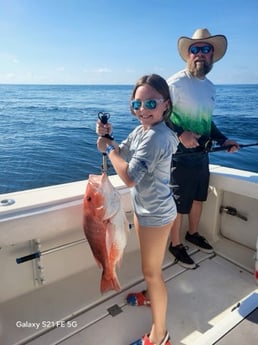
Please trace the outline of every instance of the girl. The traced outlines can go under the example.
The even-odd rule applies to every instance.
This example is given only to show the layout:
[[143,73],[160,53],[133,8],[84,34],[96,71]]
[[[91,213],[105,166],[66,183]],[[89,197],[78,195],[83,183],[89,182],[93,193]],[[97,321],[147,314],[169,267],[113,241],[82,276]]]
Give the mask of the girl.
[[[131,187],[131,191],[135,215],[134,224],[139,238],[142,266],[142,270],[147,287],[152,315],[152,326],[149,334],[134,343],[136,345],[170,345],[169,334],[166,327],[167,293],[165,284],[162,275],[162,265],[167,244],[168,237],[176,215],[176,208],[169,184],[170,180],[171,158],[177,148],[178,140],[174,132],[166,126],[165,119],[171,114],[172,106],[168,85],[165,80],[158,75],[152,74],[141,77],[133,89],[130,106],[131,112],[139,119],[140,123],[120,145],[111,140],[100,136],[97,143],[99,151],[107,153],[116,172],[127,186]],[[96,127],[97,134],[102,136],[110,132],[111,125],[103,125],[99,120]]]

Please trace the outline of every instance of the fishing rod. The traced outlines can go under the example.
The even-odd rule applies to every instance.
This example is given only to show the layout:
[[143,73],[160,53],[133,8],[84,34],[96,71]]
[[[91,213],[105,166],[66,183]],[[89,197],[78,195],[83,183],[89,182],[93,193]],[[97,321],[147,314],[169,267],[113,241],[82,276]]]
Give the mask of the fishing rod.
[[[209,145],[206,145],[205,147],[195,150],[197,151],[187,152],[178,152],[174,154],[174,157],[188,155],[203,153],[212,153],[222,151],[227,151],[231,149],[231,148],[236,145],[214,146],[216,147],[209,147]],[[239,148],[242,148],[256,146],[258,145],[258,142],[254,143],[246,144],[239,144]]]
[[[99,120],[100,118],[101,123],[105,125],[106,124],[108,123],[108,119],[110,118],[110,114],[105,112],[99,112],[98,115]],[[102,171],[106,173],[107,173],[108,170],[107,155],[104,151],[103,154],[103,160]],[[111,140],[114,140],[114,138],[108,134],[106,134],[102,137],[105,137]]]
[[[211,147],[211,149],[207,152],[216,152],[220,151],[229,150],[234,146],[236,145],[227,145],[225,146]],[[258,142],[254,143],[246,144],[239,144],[239,148],[243,148],[247,147],[256,146],[258,145]]]
[[36,259],[41,257],[41,256],[53,253],[57,251],[65,249],[79,244],[86,242],[86,239],[82,239],[67,243],[56,247],[43,251],[38,251],[28,255],[21,257],[16,258],[16,263],[19,264]]

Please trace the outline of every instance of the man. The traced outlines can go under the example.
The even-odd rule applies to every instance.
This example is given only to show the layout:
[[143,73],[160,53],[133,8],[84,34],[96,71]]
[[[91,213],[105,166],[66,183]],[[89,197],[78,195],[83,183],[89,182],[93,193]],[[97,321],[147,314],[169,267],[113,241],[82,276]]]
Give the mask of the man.
[[214,63],[223,57],[227,48],[227,38],[223,35],[212,36],[207,29],[197,29],[191,38],[181,36],[178,41],[178,50],[181,57],[187,64],[185,69],[177,73],[168,79],[173,105],[173,111],[170,118],[173,129],[177,132],[180,142],[177,152],[173,157],[172,182],[178,215],[171,231],[171,241],[169,250],[179,264],[188,268],[195,268],[196,264],[188,254],[180,239],[180,230],[183,214],[188,214],[189,227],[185,239],[193,244],[206,253],[212,253],[213,249],[206,239],[198,233],[198,226],[201,218],[203,202],[207,199],[209,180],[209,158],[206,148],[214,141],[223,146],[232,145],[229,151],[234,153],[240,146],[234,141],[228,140],[218,129],[212,120],[212,115],[215,104],[215,86],[205,77],[211,70]]
[[[168,122],[169,126],[176,131],[180,142],[176,154],[172,157],[173,165],[171,178],[178,215],[171,230],[171,242],[168,249],[178,263],[187,268],[195,268],[196,264],[188,254],[180,239],[180,230],[183,214],[188,214],[189,226],[185,238],[204,252],[212,253],[213,249],[206,239],[198,233],[198,226],[201,218],[203,202],[207,199],[209,180],[209,160],[207,149],[213,140],[224,146],[231,146],[228,152],[235,152],[239,147],[236,141],[229,140],[220,132],[212,120],[212,115],[215,104],[215,88],[211,81],[205,77],[211,71],[213,64],[223,57],[227,49],[227,38],[223,35],[212,36],[207,29],[197,29],[191,38],[181,36],[178,41],[178,50],[180,55],[187,64],[185,69],[177,73],[168,79],[173,106],[173,111]],[[149,305],[150,303],[147,290],[136,293],[130,293],[127,297],[127,303],[131,305]]]

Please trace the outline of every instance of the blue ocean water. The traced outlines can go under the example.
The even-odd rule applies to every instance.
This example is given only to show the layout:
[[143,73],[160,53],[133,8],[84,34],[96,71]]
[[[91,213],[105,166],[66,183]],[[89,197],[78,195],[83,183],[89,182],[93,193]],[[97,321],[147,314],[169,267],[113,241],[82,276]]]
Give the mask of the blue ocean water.
[[[99,111],[110,112],[115,140],[120,141],[139,123],[129,110],[129,99],[134,86],[127,85],[0,85],[0,194],[40,187],[87,179],[89,173],[101,173],[102,155],[96,150],[96,142],[95,125]],[[258,139],[258,85],[217,85],[217,103],[214,115],[214,121],[224,134],[242,144],[256,143]],[[210,159],[211,163],[258,172],[258,146],[244,148],[234,154],[229,154],[224,152],[210,153]],[[111,167],[110,174],[114,173]]]

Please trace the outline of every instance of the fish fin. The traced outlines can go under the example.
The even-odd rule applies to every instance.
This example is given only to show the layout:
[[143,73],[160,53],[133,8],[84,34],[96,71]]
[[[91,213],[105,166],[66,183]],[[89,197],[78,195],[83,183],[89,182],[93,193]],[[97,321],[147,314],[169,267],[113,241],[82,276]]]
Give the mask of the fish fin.
[[111,290],[120,291],[121,289],[120,282],[119,284],[118,278],[115,272],[114,273],[110,279],[106,278],[104,275],[104,273],[102,276],[100,288],[102,294]]

